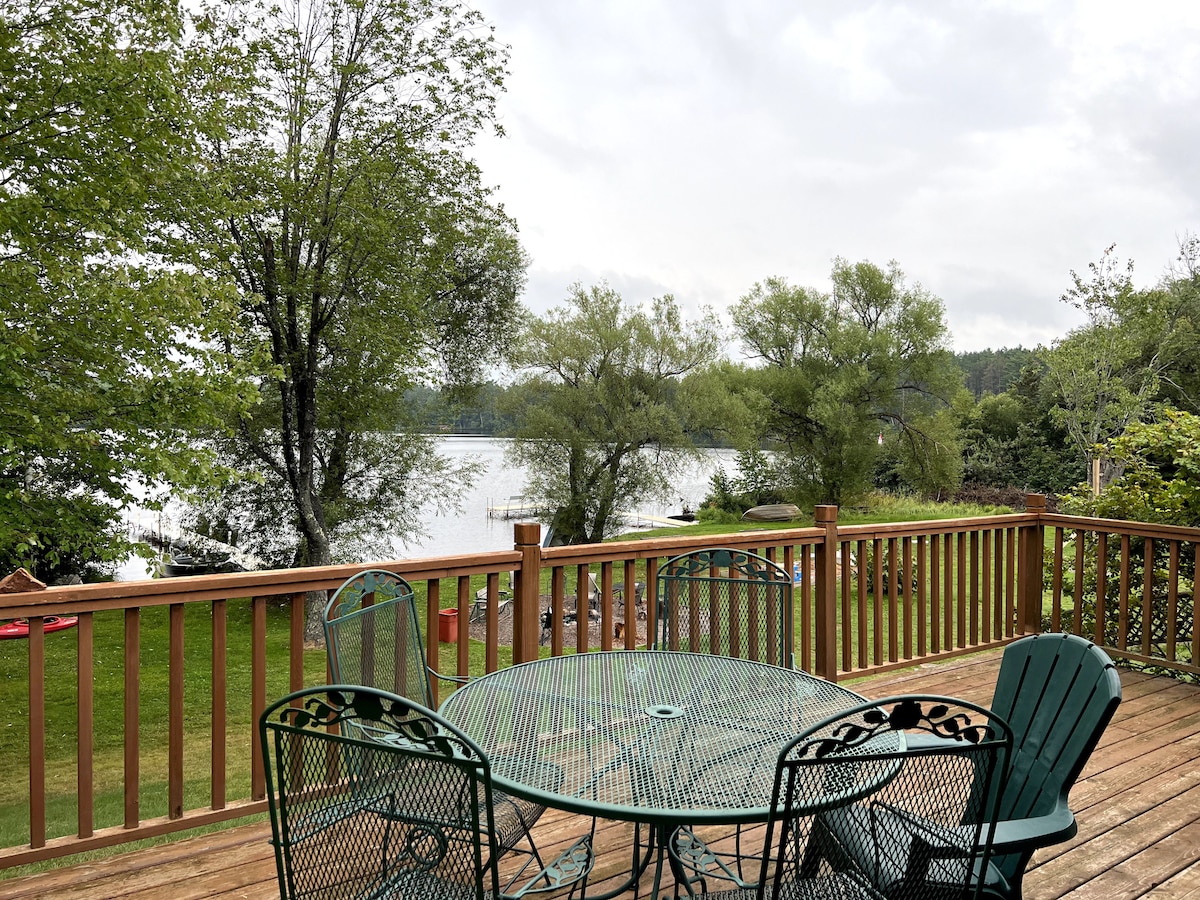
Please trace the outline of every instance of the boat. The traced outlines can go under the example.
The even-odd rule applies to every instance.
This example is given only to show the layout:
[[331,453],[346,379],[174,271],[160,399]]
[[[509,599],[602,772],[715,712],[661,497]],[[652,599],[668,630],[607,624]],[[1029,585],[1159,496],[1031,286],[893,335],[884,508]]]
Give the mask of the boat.
[[[29,624],[27,619],[16,619],[0,624],[0,639],[10,639],[27,638],[29,634]],[[63,630],[75,626],[78,621],[78,616],[60,616],[50,615],[43,618],[43,626],[46,633]]]
[[232,559],[231,554],[218,552],[207,553],[203,552],[195,554],[182,550],[173,550],[169,559],[163,563],[162,571],[166,577],[176,577],[192,575],[219,574],[247,571],[244,567]]
[[767,522],[790,521],[799,518],[801,514],[798,505],[784,503],[782,504],[768,504],[754,507],[745,511],[742,516],[743,521],[763,521]]

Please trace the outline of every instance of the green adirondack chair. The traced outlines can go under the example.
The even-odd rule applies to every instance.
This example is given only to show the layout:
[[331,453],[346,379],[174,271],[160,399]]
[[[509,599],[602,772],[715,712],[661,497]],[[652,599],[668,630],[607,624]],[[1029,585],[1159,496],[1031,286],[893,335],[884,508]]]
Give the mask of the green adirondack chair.
[[[977,878],[970,895],[996,900],[1020,900],[1024,873],[1035,850],[1071,839],[1078,829],[1068,802],[1069,793],[1121,701],[1121,685],[1112,661],[1102,650],[1085,639],[1067,634],[1040,634],[1017,640],[1005,649],[990,712],[1008,723],[1014,736],[1009,761],[999,779],[998,819],[989,861],[981,884]],[[821,817],[823,831],[812,850],[819,857],[836,861],[837,847],[853,847],[854,818],[834,812]],[[879,828],[875,840],[891,848],[904,846],[903,837]]]
[[658,627],[657,649],[682,650],[753,660],[791,668],[793,659],[792,646],[793,580],[778,563],[744,550],[718,547],[689,552],[669,559],[660,566],[657,573]]
[[1014,732],[1014,748],[1000,799],[999,822],[993,848],[993,856],[985,886],[985,895],[1010,900],[1021,897],[1025,870],[1035,850],[1071,839],[1078,829],[1067,797],[1122,699],[1121,684],[1113,662],[1104,651],[1080,636],[1054,633],[1035,635],[1020,639],[1005,648],[991,709],[1007,721]]

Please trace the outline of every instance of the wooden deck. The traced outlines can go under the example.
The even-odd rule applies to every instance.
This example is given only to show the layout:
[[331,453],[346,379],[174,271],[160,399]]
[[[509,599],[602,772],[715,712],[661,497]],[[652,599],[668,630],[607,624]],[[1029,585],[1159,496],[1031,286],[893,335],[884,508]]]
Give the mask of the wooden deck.
[[[1149,898],[1153,900],[1200,900],[1200,687],[1123,671],[1124,700],[1071,798],[1081,827],[1074,841],[1040,854],[1026,877],[1026,896],[1029,900]],[[0,898],[120,900],[197,900],[204,898],[260,900],[279,896],[266,825],[241,826],[219,833],[0,882]],[[857,683],[855,689],[870,697],[913,692],[945,693],[984,703],[989,702],[999,662],[998,652],[955,662],[925,666],[915,671]],[[591,895],[616,884],[622,867],[628,868],[632,828],[622,823],[602,823],[596,830],[598,865],[588,888]],[[534,831],[545,850],[587,829],[589,822],[549,810]],[[648,875],[641,894],[647,896]]]

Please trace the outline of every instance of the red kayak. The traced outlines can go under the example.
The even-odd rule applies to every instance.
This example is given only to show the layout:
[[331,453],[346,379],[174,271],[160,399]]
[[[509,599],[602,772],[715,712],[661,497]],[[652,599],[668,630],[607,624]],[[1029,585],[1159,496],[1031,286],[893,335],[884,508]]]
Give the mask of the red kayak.
[[[28,638],[29,626],[27,619],[18,619],[0,624],[0,639]],[[78,616],[57,616],[52,615],[44,617],[44,631],[48,633],[65,629],[75,626],[78,621]]]

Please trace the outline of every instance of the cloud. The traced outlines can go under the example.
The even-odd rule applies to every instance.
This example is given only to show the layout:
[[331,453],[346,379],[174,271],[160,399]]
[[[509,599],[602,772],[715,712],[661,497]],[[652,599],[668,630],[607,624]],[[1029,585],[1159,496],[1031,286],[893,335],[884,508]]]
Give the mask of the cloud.
[[948,3],[648,0],[530,4],[521,0],[485,0],[477,5],[511,49],[511,75],[498,109],[508,137],[481,139],[476,152],[485,177],[517,222],[533,262],[525,302],[537,312],[561,302],[570,283],[606,280],[633,302],[672,292],[686,310],[726,307],[764,277],[781,274],[794,283],[825,286],[834,256],[900,264],[908,276],[945,300],[953,344],[960,349],[1049,343],[1079,323],[1074,311],[1058,300],[1071,276],[1115,242],[1120,256],[1137,260],[1137,282],[1152,284],[1174,256],[1177,238],[1200,227],[1200,119],[1200,5],[1186,2],[970,2]]

